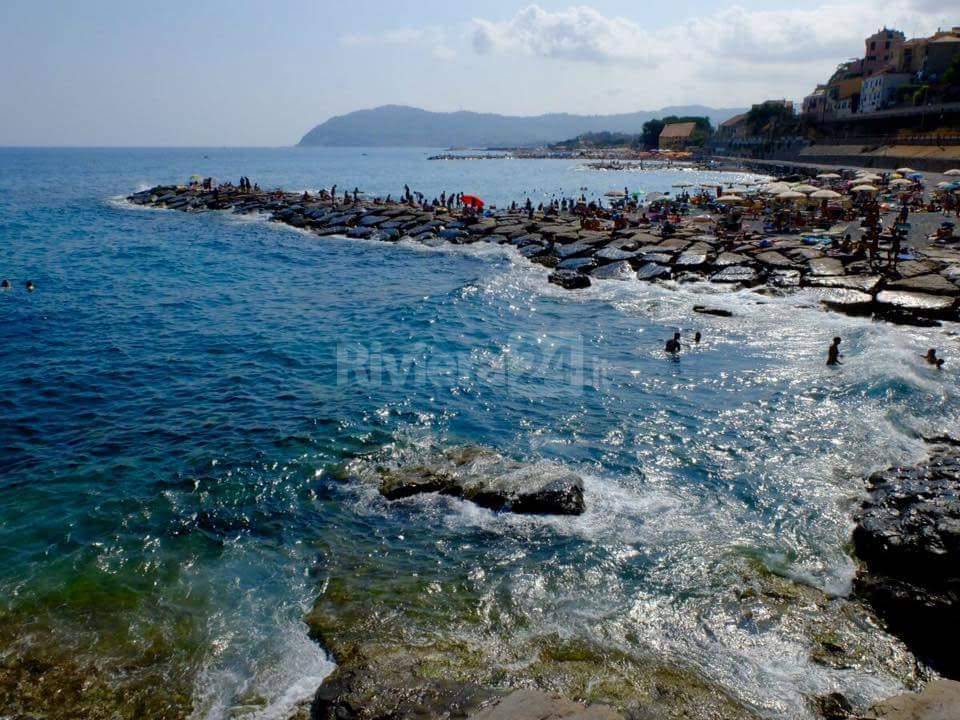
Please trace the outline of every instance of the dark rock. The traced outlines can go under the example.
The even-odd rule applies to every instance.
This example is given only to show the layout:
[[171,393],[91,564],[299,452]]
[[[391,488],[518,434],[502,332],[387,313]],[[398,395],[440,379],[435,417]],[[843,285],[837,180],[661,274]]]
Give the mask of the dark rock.
[[720,268],[733,265],[741,265],[749,262],[750,258],[747,256],[742,254],[729,252],[722,252],[717,258],[713,264]]
[[579,476],[553,463],[541,462],[530,464],[523,464],[508,460],[488,450],[467,447],[451,450],[425,464],[381,471],[380,493],[390,501],[425,493],[438,493],[464,498],[489,509],[509,511],[524,514],[544,514],[577,515],[584,512],[583,484]]
[[558,269],[549,275],[548,281],[569,290],[587,288],[591,284],[589,278],[585,275],[572,270],[560,270]]
[[867,600],[887,623],[890,630],[904,639],[918,655],[944,675],[960,678],[960,657],[955,650],[960,642],[960,455],[956,448],[938,448],[927,463],[911,468],[893,468],[870,477],[870,495],[858,515],[853,537],[855,549],[864,566],[855,583],[856,592]]
[[848,699],[840,693],[835,692],[829,694],[817,697],[813,699],[813,704],[819,715],[824,720],[848,720],[854,717],[854,709]]
[[696,305],[692,308],[694,312],[721,317],[731,317],[734,315],[731,311],[723,309],[715,308],[700,305]]

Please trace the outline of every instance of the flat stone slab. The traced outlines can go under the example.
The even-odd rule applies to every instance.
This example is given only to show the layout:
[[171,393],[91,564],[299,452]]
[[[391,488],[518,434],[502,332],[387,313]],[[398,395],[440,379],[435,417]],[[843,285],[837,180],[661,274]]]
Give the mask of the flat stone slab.
[[587,257],[585,258],[571,258],[558,263],[557,268],[563,270],[572,270],[580,272],[588,272],[597,266],[597,264],[593,258]]
[[809,270],[812,275],[821,276],[835,276],[844,274],[844,265],[839,259],[827,257],[812,258],[808,262]]
[[598,262],[605,263],[611,263],[621,261],[630,260],[636,257],[638,253],[623,250],[616,247],[605,247],[595,253],[594,257]]
[[888,284],[891,289],[925,293],[937,295],[946,295],[955,296],[960,294],[960,287],[938,274],[933,273],[902,279]]
[[631,280],[636,278],[636,273],[629,262],[624,260],[598,267],[590,272],[591,276],[596,279],[619,280]]
[[893,306],[900,309],[936,312],[949,312],[955,305],[955,299],[950,297],[903,291],[883,291],[877,294],[876,298],[877,304]]
[[789,259],[787,257],[776,251],[767,251],[759,253],[755,256],[757,261],[773,267],[784,268],[793,267],[794,263]]
[[688,268],[693,267],[698,267],[706,264],[708,257],[707,253],[687,251],[679,255],[674,263],[676,266]]
[[848,312],[866,312],[873,305],[874,299],[872,295],[857,290],[840,288],[824,290],[821,295],[821,303],[833,309]]
[[896,269],[902,277],[909,278],[936,272],[939,266],[933,262],[925,260],[926,261],[902,261],[897,264]]
[[468,720],[623,720],[623,716],[608,706],[602,705],[585,705],[557,696],[552,696],[533,689],[525,689],[515,691],[487,708],[468,716]]
[[535,244],[531,244],[519,248],[518,252],[525,257],[530,258],[544,254],[548,251],[543,245]]
[[592,245],[585,243],[578,242],[568,245],[564,245],[556,248],[556,253],[561,259],[565,259],[575,257],[593,254],[594,248]]
[[960,682],[943,679],[938,679],[930,682],[921,693],[905,693],[874,705],[866,716],[867,720],[955,720],[960,717]]
[[808,281],[811,286],[816,287],[849,289],[869,293],[873,292],[877,287],[881,280],[881,276],[877,275],[840,275],[836,276],[809,277]]
[[752,283],[756,281],[758,277],[757,273],[752,267],[732,265],[724,268],[719,272],[710,277],[711,282],[724,283]]
[[747,256],[742,254],[730,252],[722,252],[714,262],[717,267],[724,267],[734,265],[740,265],[750,262],[750,258]]
[[661,278],[667,278],[671,276],[671,271],[669,267],[652,262],[644,264],[636,273],[638,280],[651,280]]

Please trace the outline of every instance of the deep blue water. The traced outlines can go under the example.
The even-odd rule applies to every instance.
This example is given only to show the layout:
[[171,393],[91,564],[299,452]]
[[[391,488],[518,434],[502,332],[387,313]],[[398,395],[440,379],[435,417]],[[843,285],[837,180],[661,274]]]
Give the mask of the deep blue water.
[[[838,671],[810,663],[799,641],[774,623],[760,630],[731,623],[721,600],[731,591],[730,558],[754,557],[776,572],[843,596],[854,569],[846,549],[852,514],[867,471],[921,455],[920,435],[955,426],[958,416],[955,362],[938,375],[921,365],[919,354],[932,345],[949,358],[960,354],[954,329],[905,329],[822,313],[814,296],[775,298],[696,287],[669,289],[611,281],[574,295],[545,284],[545,271],[499,248],[427,249],[312,236],[250,218],[135,209],[117,199],[134,190],[199,174],[294,188],[359,187],[373,194],[400,193],[404,182],[429,194],[464,189],[496,202],[623,188],[664,191],[691,173],[598,173],[565,161],[426,162],[427,150],[0,150],[0,274],[15,286],[0,297],[0,610],[45,616],[76,631],[123,634],[127,641],[156,632],[191,649],[163,670],[189,677],[199,717],[221,718],[249,692],[267,699],[263,717],[278,717],[315,687],[330,666],[321,649],[307,639],[301,619],[324,577],[355,553],[382,556],[382,571],[471,577],[480,593],[502,594],[538,628],[575,628],[593,638],[630,637],[642,649],[695,667],[768,713],[805,716],[798,696],[842,687],[863,701],[899,689],[897,679],[873,671]],[[360,480],[343,482],[335,468],[352,457],[413,455],[460,444],[482,444],[524,461],[555,460],[586,475],[588,512],[578,519],[517,518],[434,497],[390,507]],[[703,331],[705,341],[675,362],[664,358],[661,342],[676,329]],[[835,333],[843,336],[847,363],[837,371],[822,366],[826,345]],[[692,315],[692,305],[707,302],[736,311],[730,319]],[[77,652],[99,652],[79,632]]]

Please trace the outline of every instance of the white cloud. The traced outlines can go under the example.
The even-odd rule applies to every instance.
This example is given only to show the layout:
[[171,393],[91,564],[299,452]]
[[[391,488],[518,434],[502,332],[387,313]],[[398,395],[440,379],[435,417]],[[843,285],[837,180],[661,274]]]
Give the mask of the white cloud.
[[620,62],[653,66],[667,58],[666,48],[653,46],[651,36],[635,23],[624,18],[608,18],[589,6],[580,6],[553,13],[532,4],[507,21],[498,22],[475,18],[472,42],[475,51],[481,54],[516,51],[551,58],[601,63]]
[[589,6],[576,6],[553,13],[533,4],[504,21],[474,19],[473,46],[478,54],[517,53],[559,59],[600,63],[638,64],[652,66],[686,60],[706,64],[742,61],[758,65],[790,63],[802,66],[812,61],[829,59],[838,63],[850,56],[861,53],[863,38],[883,25],[933,28],[937,25],[931,13],[946,6],[944,0],[896,0],[882,4],[866,4],[852,0],[839,0],[800,9],[751,11],[736,5],[678,24],[650,31],[629,19],[605,16]]

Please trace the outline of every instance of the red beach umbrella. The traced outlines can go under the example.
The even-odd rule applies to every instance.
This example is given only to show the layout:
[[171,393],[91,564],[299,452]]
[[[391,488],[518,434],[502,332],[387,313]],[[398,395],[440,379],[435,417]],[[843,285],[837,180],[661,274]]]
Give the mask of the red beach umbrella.
[[483,200],[476,196],[472,195],[463,195],[462,200],[464,205],[474,207],[478,209],[482,209],[485,204]]

